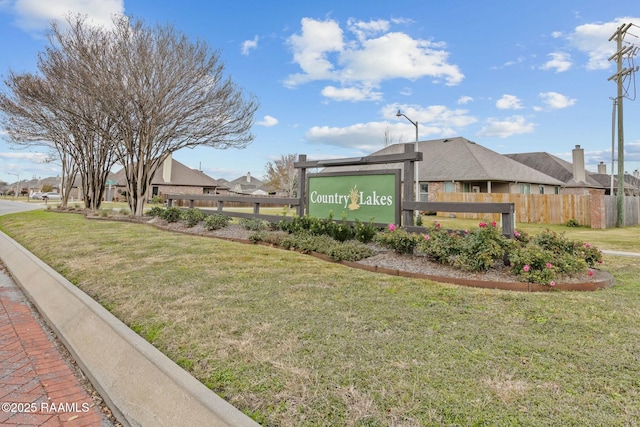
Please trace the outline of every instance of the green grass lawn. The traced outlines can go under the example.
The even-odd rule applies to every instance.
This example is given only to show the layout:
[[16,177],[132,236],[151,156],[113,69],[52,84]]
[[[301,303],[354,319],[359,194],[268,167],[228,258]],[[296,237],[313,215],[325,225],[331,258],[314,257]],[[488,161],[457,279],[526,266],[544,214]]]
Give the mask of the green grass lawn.
[[[218,394],[264,425],[427,426],[431,425],[634,426],[640,418],[640,263],[634,258],[606,256],[603,268],[615,274],[616,285],[606,290],[588,293],[570,292],[520,293],[461,287],[422,280],[380,275],[353,269],[289,251],[167,232],[140,224],[90,220],[78,215],[39,211],[0,217],[0,228],[40,257]],[[569,235],[609,249],[638,250],[638,228],[602,231],[563,228]]]

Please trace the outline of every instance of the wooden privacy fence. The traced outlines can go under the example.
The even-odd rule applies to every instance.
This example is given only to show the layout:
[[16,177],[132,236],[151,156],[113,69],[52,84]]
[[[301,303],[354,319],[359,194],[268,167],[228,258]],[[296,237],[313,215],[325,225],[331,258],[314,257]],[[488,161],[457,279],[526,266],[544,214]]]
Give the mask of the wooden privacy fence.
[[[624,200],[624,225],[627,226],[640,225],[640,197],[630,196],[626,196]],[[604,203],[606,228],[611,228],[617,225],[617,196],[604,196]]]
[[[591,226],[591,205],[590,196],[565,194],[559,195],[495,193],[438,193],[435,197],[436,201],[441,202],[501,203],[513,203],[515,211],[515,221],[523,223],[563,224],[573,218],[581,225]],[[480,213],[444,211],[438,211],[438,214],[447,216],[454,214],[460,218],[483,219],[488,217]],[[493,220],[499,220],[498,214],[492,214],[489,218]]]

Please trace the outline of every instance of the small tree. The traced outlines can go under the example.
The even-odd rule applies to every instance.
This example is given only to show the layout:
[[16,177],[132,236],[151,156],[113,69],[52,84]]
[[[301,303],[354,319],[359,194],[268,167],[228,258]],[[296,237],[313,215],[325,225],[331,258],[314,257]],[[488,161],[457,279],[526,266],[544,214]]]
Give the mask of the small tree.
[[266,170],[265,183],[278,190],[283,191],[287,194],[288,197],[294,197],[297,189],[297,171],[294,164],[298,154],[286,154],[288,155],[283,155],[278,159],[267,163]]

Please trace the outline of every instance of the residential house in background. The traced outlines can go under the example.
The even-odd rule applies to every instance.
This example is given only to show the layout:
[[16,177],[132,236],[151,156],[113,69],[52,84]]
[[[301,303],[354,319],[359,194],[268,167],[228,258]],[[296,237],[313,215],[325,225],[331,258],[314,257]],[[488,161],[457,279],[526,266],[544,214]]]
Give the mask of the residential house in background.
[[275,192],[262,181],[252,176],[249,171],[247,174],[227,183],[230,192],[238,194],[260,196],[268,195]]
[[[562,194],[601,194],[610,195],[613,182],[613,194],[617,194],[617,178],[614,173],[613,180],[611,174],[607,174],[606,167],[603,161],[598,165],[597,172],[591,172],[584,169],[584,150],[577,144],[572,151],[572,163],[564,160],[545,152],[506,154],[506,156],[564,182]],[[625,194],[631,196],[640,196],[640,173],[636,170],[633,175],[625,174]]]
[[578,144],[572,151],[572,163],[564,160],[545,152],[539,152],[508,154],[504,155],[526,166],[537,170],[562,182],[562,194],[576,194],[580,195],[599,194],[604,194],[605,188],[596,178],[596,174],[585,170],[584,151]]
[[[423,160],[418,163],[418,176],[421,201],[435,200],[434,195],[439,192],[450,193],[456,192],[477,193],[554,194],[559,194],[563,185],[562,181],[461,137],[450,138],[424,141],[418,141],[418,150],[423,153]],[[361,165],[357,166],[338,166],[325,168],[322,172],[341,171],[372,170],[385,168],[384,165]],[[371,156],[403,153],[405,144],[393,144],[371,154]],[[402,168],[398,165],[388,165],[387,168]]]
[[[156,171],[151,181],[151,191],[149,195],[150,198],[157,196],[163,197],[164,194],[178,193],[183,194],[227,194],[229,190],[227,186],[210,177],[200,170],[192,169],[179,162],[168,155],[161,166]],[[115,182],[113,189],[111,194],[107,194],[106,200],[114,199],[118,199],[124,190],[126,192],[126,178],[124,168],[109,176],[109,181]]]

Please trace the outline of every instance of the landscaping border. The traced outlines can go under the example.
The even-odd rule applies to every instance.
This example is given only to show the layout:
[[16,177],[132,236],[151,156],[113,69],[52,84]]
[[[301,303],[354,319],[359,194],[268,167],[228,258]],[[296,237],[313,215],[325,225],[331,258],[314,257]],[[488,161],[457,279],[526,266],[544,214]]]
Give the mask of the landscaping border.
[[[372,266],[350,261],[336,261],[324,254],[312,253],[310,255],[328,262],[338,263],[349,267],[387,275],[424,279],[442,283],[446,283],[470,287],[525,292],[574,291],[589,292],[608,288],[614,285],[616,279],[609,273],[593,268],[595,279],[587,282],[569,283],[558,283],[553,287],[546,285],[524,282],[485,281],[476,279],[469,279],[447,276],[430,275],[421,273],[410,272],[378,266]],[[116,221],[126,221],[146,224],[162,230],[203,237],[210,237],[233,242],[247,244],[260,244],[276,248],[278,247],[269,243],[253,242],[249,240],[217,236],[201,233],[192,233],[187,231],[168,229],[158,225],[145,222],[133,221],[126,219],[116,219]],[[110,220],[113,218],[87,217],[89,219],[99,219]]]

